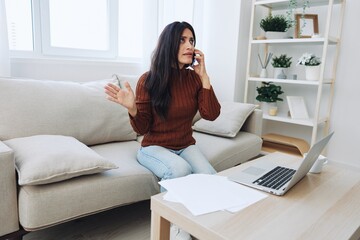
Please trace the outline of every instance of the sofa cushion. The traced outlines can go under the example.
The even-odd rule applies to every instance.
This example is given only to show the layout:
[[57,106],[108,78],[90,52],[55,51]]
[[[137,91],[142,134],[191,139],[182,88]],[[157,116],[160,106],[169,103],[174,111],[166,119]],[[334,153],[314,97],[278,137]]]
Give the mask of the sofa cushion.
[[27,79],[0,79],[0,107],[1,111],[0,120],[0,140],[6,140],[14,138],[36,135],[62,135],[71,136],[88,145],[91,145],[115,141],[133,140],[136,139],[136,134],[130,125],[127,110],[119,105],[107,100],[104,91],[104,85],[109,82],[118,82],[110,79],[83,83],[60,81],[35,80]]
[[209,121],[204,119],[201,119],[194,124],[193,128],[195,131],[207,133],[225,137],[235,137],[239,131],[249,115],[253,112],[257,105],[251,104],[242,103],[234,102],[221,102],[221,110],[220,114],[217,119],[213,121]]
[[194,132],[193,135],[196,141],[196,144],[204,155],[209,161],[216,171],[222,171],[226,169],[230,168],[247,161],[252,158],[256,157],[260,153],[262,145],[262,141],[261,137],[251,133],[240,131],[234,138],[230,138],[220,137],[199,132]]
[[44,184],[56,182],[82,175],[97,173],[107,170],[117,168],[116,165],[106,160],[87,146],[72,137],[56,135],[39,135],[28,137],[11,139],[3,142],[14,150],[16,169],[18,173],[18,181],[19,185],[31,185]]

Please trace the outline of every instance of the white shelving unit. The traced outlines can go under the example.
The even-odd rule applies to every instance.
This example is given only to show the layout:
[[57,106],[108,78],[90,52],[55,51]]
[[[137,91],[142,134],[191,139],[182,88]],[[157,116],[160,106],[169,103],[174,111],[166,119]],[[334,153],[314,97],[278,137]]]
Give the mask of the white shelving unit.
[[[332,102],[336,72],[337,61],[340,43],[341,28],[344,11],[345,0],[310,0],[310,7],[306,11],[316,12],[317,8],[327,8],[326,14],[323,14],[323,21],[319,21],[320,37],[316,38],[297,38],[256,40],[257,35],[255,30],[260,30],[259,24],[253,22],[258,21],[260,11],[256,8],[262,8],[268,12],[280,11],[284,15],[289,5],[289,0],[252,0],[252,9],[248,51],[244,102],[255,103],[256,89],[262,82],[272,82],[288,88],[300,88],[298,94],[302,96],[303,86],[313,89],[314,94],[306,100],[312,104],[311,109],[307,109],[312,113],[310,119],[293,119],[286,114],[281,113],[276,116],[269,116],[264,111],[264,121],[274,121],[278,124],[286,123],[291,124],[295,124],[311,128],[310,146],[317,141],[318,136],[327,134],[329,128],[329,124]],[[278,51],[281,49],[281,54],[287,52],[287,50],[298,51],[300,57],[304,53],[307,48],[317,48],[321,53],[320,78],[315,81],[300,79],[295,80],[287,79],[259,78],[260,68],[259,63],[256,58],[257,54],[261,52],[265,53],[270,52],[274,49]],[[333,16],[334,5],[336,7],[338,20],[334,25]],[[337,33],[334,35],[329,34],[336,23]],[[323,133],[319,133],[319,125],[323,125]],[[292,63],[296,65],[297,57],[293,56]],[[324,87],[327,88],[328,94],[323,94]],[[327,97],[325,107],[322,102]],[[302,12],[302,8],[298,8],[298,13]],[[299,0],[299,6],[304,2]],[[332,51],[332,55],[328,55],[329,51]],[[287,95],[286,90],[282,97]],[[332,66],[328,66],[332,61]],[[326,112],[323,114],[319,113]]]

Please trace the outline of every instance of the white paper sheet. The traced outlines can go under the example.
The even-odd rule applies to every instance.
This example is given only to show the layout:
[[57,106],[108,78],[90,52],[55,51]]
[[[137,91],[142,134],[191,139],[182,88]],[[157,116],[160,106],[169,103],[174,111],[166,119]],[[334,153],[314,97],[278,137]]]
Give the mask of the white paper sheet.
[[164,198],[166,200],[182,203],[194,216],[221,210],[225,210],[227,209],[232,212],[237,211],[254,203],[266,197],[267,195],[258,191],[233,182],[227,179],[227,177],[215,175],[199,174],[193,174],[180,178],[165,180],[158,183],[168,191]]

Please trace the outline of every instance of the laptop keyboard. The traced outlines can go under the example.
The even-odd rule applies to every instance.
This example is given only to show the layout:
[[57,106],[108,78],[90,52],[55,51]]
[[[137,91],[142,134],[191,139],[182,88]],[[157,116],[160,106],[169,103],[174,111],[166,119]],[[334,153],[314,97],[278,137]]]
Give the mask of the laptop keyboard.
[[279,189],[291,179],[295,172],[295,170],[283,167],[278,166],[258,179],[253,182],[255,184],[259,185],[278,190]]

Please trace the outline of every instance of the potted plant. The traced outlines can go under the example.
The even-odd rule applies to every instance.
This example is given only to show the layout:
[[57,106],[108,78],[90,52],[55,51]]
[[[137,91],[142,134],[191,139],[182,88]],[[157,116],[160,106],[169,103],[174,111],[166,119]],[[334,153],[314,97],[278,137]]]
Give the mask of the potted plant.
[[279,101],[283,101],[283,99],[278,96],[284,93],[282,90],[281,86],[276,85],[271,82],[262,82],[262,83],[261,87],[256,87],[258,94],[256,98],[259,102],[264,102],[266,106],[268,114],[273,116],[277,114],[277,106],[276,102]]
[[319,57],[312,53],[304,53],[298,60],[297,65],[303,65],[305,66],[306,80],[318,80],[320,75],[320,67],[321,61]]
[[292,57],[288,57],[286,54],[282,54],[279,56],[274,56],[272,59],[272,65],[274,68],[274,78],[285,79],[286,79],[285,70],[285,69],[290,67],[292,62],[292,60],[291,62]]
[[260,21],[260,26],[265,32],[265,34],[266,38],[270,39],[285,38],[285,32],[292,26],[290,22],[288,21],[284,15],[276,15],[274,16],[271,14],[266,17]]

